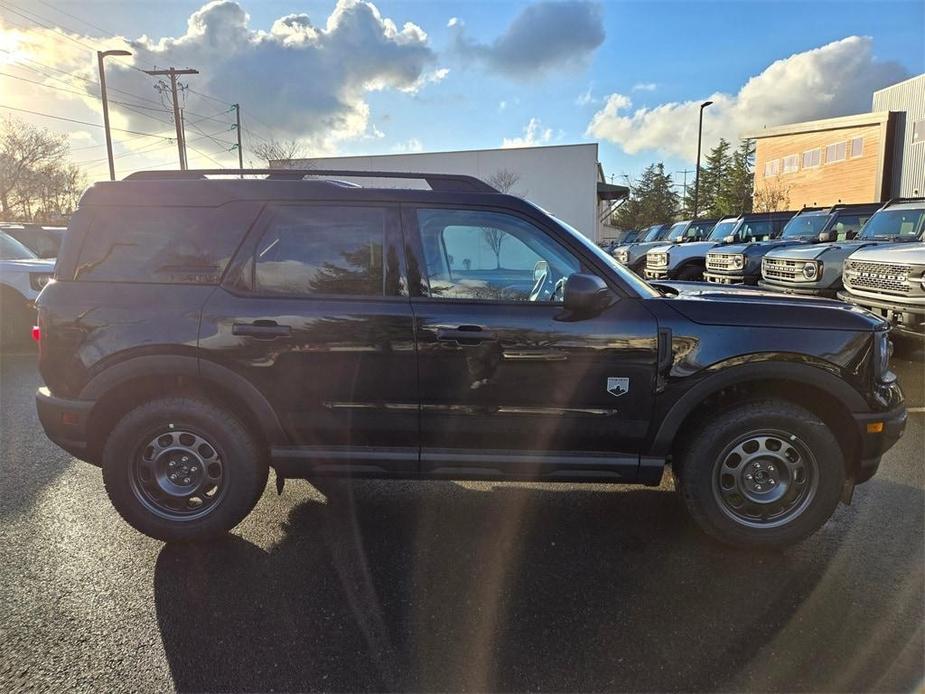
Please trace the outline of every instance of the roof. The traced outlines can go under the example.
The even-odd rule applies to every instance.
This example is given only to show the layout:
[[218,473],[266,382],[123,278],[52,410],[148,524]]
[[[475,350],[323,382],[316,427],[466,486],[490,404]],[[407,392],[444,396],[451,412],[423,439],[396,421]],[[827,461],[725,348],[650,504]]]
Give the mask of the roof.
[[889,121],[890,111],[880,111],[826,119],[795,123],[765,128],[761,130],[743,134],[743,139],[760,139],[772,137],[859,127],[867,125],[882,125]]
[[616,200],[623,199],[629,196],[630,191],[628,187],[624,186],[606,183],[598,181],[597,184],[597,196],[598,200]]

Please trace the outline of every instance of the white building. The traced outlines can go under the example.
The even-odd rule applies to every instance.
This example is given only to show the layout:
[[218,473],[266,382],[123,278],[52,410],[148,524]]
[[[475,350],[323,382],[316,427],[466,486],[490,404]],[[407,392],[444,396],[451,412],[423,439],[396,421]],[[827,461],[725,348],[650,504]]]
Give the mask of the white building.
[[616,236],[616,230],[603,223],[609,209],[628,194],[627,187],[607,184],[598,162],[598,143],[584,144],[424,153],[416,153],[301,159],[271,162],[271,166],[329,169],[467,174],[492,183],[500,172],[510,172],[516,180],[507,192],[527,199],[570,224],[596,242],[610,240]]

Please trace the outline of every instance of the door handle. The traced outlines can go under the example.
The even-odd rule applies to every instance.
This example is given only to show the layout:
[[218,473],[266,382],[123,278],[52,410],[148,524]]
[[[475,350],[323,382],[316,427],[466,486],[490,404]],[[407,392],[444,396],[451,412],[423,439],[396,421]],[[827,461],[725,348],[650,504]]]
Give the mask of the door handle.
[[480,325],[462,325],[455,328],[438,328],[436,332],[438,341],[449,341],[456,342],[461,345],[476,345],[482,342],[498,340],[495,332],[483,329]]
[[251,323],[234,323],[232,327],[232,334],[236,336],[247,336],[264,340],[271,340],[277,337],[287,337],[291,335],[291,326],[287,325],[281,325],[273,320],[257,320]]

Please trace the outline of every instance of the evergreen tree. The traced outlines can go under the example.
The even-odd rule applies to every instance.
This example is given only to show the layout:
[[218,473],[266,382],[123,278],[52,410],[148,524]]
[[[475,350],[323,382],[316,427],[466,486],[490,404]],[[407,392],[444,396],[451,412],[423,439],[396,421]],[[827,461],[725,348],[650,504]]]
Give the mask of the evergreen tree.
[[670,174],[666,174],[662,163],[648,165],[631,189],[630,197],[617,211],[614,216],[614,225],[627,229],[633,228],[638,229],[654,224],[673,221],[677,215],[679,198],[673,187]]
[[[732,161],[729,142],[721,138],[719,142],[709,153],[700,168],[699,177],[697,213],[698,217],[716,217],[721,215],[718,210],[717,201],[720,196],[721,183],[727,178]],[[689,214],[693,214],[694,204],[694,186],[689,186],[687,196],[685,200],[685,208]]]
[[752,198],[754,182],[754,174],[752,168],[754,153],[754,142],[749,140],[743,140],[740,146],[733,154],[724,179],[720,182],[718,195],[715,205],[717,216],[730,216],[752,211]]

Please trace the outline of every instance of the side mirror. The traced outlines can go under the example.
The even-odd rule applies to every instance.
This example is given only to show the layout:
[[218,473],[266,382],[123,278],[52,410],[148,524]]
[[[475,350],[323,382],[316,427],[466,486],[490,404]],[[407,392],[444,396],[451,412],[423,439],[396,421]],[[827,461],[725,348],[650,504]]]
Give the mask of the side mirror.
[[724,245],[725,244],[730,244],[735,243],[736,239],[736,235],[727,235],[723,240]]
[[818,242],[822,243],[826,243],[834,240],[832,232],[825,231],[820,233],[818,236]]
[[611,294],[610,290],[604,281],[599,276],[588,274],[576,273],[569,276],[566,280],[564,288],[564,307],[572,317],[584,317],[596,314],[608,305]]

